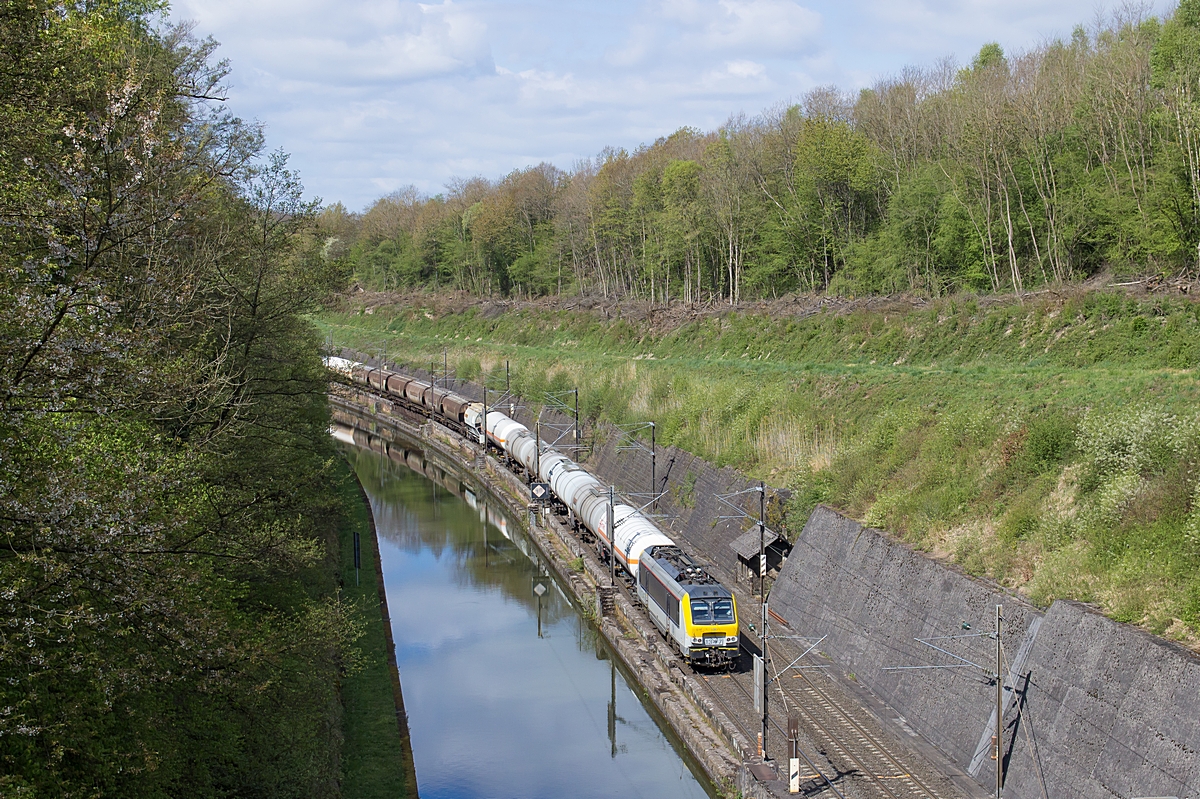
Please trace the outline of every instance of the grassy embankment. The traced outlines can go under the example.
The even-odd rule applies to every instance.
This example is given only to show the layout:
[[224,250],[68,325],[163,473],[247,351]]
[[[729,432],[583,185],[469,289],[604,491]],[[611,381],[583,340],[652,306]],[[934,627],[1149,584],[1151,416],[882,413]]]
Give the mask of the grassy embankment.
[[825,502],[974,574],[996,579],[1042,605],[1061,597],[1094,602],[1110,615],[1196,646],[1200,640],[1200,420],[1196,366],[1200,359],[1200,306],[1184,299],[1133,299],[1114,293],[1093,294],[984,304],[961,297],[897,310],[821,313],[801,321],[730,314],[663,329],[576,312],[522,309],[487,319],[479,312],[439,315],[434,308],[399,307],[325,314],[318,322],[335,342],[421,364],[448,355],[460,378],[503,380],[504,359],[512,359],[514,388],[527,398],[538,399],[547,390],[579,386],[582,410],[592,419],[616,422],[655,420],[663,441],[796,491],[788,514],[799,520],[818,502]]
[[[340,486],[346,510],[346,522],[340,531],[342,596],[355,605],[363,633],[357,644],[362,659],[342,681],[343,723],[344,727],[342,796],[346,799],[400,799],[417,795],[407,742],[398,726],[387,640],[380,611],[375,551],[367,506],[348,465],[343,465],[344,474]],[[356,585],[353,550],[353,537],[356,530],[360,533],[360,576]]]

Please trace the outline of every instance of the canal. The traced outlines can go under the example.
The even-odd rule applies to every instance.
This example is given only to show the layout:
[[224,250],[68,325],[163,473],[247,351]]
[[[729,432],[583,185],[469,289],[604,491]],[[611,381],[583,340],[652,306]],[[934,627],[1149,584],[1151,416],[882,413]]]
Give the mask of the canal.
[[609,797],[707,797],[706,782],[659,719],[641,702],[605,643],[541,564],[537,549],[496,503],[410,444],[388,443],[342,427],[335,431],[344,444],[372,504],[420,795],[423,799]]

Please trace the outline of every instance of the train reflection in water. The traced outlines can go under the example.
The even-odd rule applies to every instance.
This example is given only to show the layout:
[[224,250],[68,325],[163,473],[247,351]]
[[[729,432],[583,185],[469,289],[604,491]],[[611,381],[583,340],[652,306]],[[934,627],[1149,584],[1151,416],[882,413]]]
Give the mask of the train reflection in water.
[[[534,608],[538,606],[537,595],[530,595],[530,580],[512,575],[503,570],[490,572],[489,567],[497,563],[529,562],[541,576],[547,574],[535,546],[507,516],[498,503],[486,501],[486,495],[461,479],[450,464],[383,430],[373,432],[364,428],[370,421],[341,411],[335,413],[330,433],[336,439],[386,458],[376,464],[355,462],[356,469],[369,494],[394,500],[373,509],[381,537],[407,549],[429,547],[439,554],[448,548],[460,558],[464,576],[483,585],[502,587],[510,598]],[[419,475],[463,503],[444,503],[445,497],[432,492],[428,503],[407,503],[397,491],[407,484],[397,479],[396,467]],[[547,591],[542,602],[548,624],[574,614],[567,595],[553,580],[543,577]],[[439,525],[426,523],[432,522],[461,521],[469,509],[478,520],[479,540],[463,541],[448,531],[446,537],[439,539],[436,535]],[[555,601],[550,600],[551,590],[555,595]]]
[[369,421],[340,415],[333,434],[342,441],[372,503],[412,738],[420,793],[423,799],[493,796],[533,797],[676,796],[698,799],[706,794],[692,766],[614,664],[602,638],[580,618],[558,585],[539,568],[538,553],[519,526],[466,477],[456,476],[455,465],[402,440],[384,424],[371,433]]

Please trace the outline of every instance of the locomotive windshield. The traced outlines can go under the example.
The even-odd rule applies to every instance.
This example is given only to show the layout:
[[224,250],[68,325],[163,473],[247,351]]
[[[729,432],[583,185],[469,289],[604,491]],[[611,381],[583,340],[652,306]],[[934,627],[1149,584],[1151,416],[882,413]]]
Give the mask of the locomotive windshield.
[[718,599],[713,601],[712,605],[713,609],[713,620],[717,623],[730,623],[734,622],[733,603],[731,599]]
[[703,600],[693,599],[691,603],[692,620],[694,624],[711,623],[713,620],[713,613],[709,602]]

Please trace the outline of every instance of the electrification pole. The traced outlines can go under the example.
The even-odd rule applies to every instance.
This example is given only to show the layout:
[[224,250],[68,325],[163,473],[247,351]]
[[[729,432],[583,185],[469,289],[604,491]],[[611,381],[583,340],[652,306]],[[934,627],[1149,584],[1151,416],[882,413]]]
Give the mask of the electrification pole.
[[1001,799],[1003,771],[1002,753],[1003,713],[1003,689],[1001,637],[1002,605],[996,605],[995,612],[996,666],[996,717],[995,740],[996,772],[995,794],[997,799]]
[[483,449],[483,453],[485,460],[487,453],[486,432],[488,408],[487,399],[487,387],[485,382],[483,386],[483,411],[480,434],[480,442]]
[[768,709],[769,686],[770,680],[768,646],[768,607],[765,589],[766,560],[765,549],[765,483],[760,481],[759,489],[760,497],[760,517],[758,522],[760,537],[760,556],[759,560],[760,576],[761,620],[761,637],[763,665],[762,716],[762,729],[763,755],[764,761],[769,759],[767,744],[769,722]]
[[766,601],[765,586],[766,565],[765,542],[765,483],[760,481],[759,489],[760,497],[760,516],[758,524],[760,536],[759,568],[760,572],[760,596],[765,606]]
[[768,741],[769,715],[768,711],[770,678],[768,648],[768,607],[765,598],[762,604],[761,625],[761,643],[763,666],[762,706],[762,754],[764,762],[769,760]]
[[657,510],[657,495],[656,472],[656,455],[655,432],[656,428],[654,422],[650,422],[651,438],[651,450],[650,454],[651,460],[651,496],[654,504],[653,509]]
[[608,494],[607,521],[607,530],[610,546],[610,586],[615,587],[615,532],[613,528],[615,524],[614,501],[614,497],[615,487],[610,485]]

